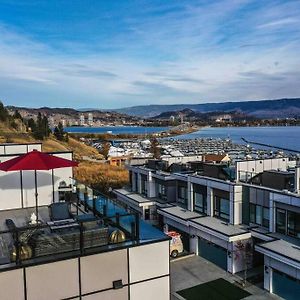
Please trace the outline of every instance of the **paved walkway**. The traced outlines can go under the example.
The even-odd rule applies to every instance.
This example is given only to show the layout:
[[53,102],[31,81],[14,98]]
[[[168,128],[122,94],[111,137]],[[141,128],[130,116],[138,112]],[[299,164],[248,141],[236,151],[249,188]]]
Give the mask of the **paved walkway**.
[[[197,256],[182,258],[179,260],[171,261],[171,286],[172,300],[183,299],[176,297],[175,292],[184,289],[203,283],[220,278],[223,278],[232,283],[239,280],[236,276],[232,275],[210,262],[201,257]],[[248,300],[261,300],[265,299],[276,300],[281,299],[281,298],[271,294],[264,290],[254,285],[251,285],[244,289],[253,295],[250,296],[243,299]]]

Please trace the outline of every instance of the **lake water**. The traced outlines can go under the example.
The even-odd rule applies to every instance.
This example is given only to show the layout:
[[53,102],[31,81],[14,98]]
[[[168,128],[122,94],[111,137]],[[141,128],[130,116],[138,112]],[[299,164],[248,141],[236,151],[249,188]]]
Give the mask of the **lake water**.
[[92,127],[79,127],[75,126],[73,127],[67,127],[66,126],[65,131],[71,133],[87,133],[102,134],[110,132],[113,134],[148,134],[155,133],[163,131],[168,130],[168,127],[153,127],[131,126],[114,126]]
[[[233,142],[238,143],[244,143],[241,139],[242,137],[250,141],[262,143],[280,147],[287,148],[293,150],[300,151],[300,126],[284,126],[280,127],[232,127],[218,128],[210,127],[204,128],[196,132],[189,134],[179,136],[176,138],[183,139],[208,138],[230,138]],[[256,148],[261,148],[261,147],[253,145]]]

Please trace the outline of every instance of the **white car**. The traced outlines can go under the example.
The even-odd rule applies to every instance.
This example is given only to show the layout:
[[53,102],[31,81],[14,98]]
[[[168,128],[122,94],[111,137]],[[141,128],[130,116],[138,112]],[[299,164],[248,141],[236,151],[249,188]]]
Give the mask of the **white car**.
[[180,253],[182,253],[184,249],[183,248],[183,242],[182,244],[181,236],[178,232],[174,231],[170,231],[165,233],[173,239],[170,242],[170,255],[172,258],[176,258],[179,254]]

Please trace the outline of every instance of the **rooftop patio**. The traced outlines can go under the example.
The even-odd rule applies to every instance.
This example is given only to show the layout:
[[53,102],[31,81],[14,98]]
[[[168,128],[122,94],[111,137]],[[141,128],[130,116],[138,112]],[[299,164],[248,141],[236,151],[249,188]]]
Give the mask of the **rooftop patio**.
[[0,268],[4,269],[21,265],[28,265],[87,254],[97,253],[123,247],[133,246],[155,240],[163,240],[168,239],[163,233],[139,220],[139,215],[122,206],[114,200],[107,197],[74,180],[72,185],[63,189],[60,202],[45,206],[38,206],[38,224],[32,224],[31,214],[36,212],[36,207],[0,211]]

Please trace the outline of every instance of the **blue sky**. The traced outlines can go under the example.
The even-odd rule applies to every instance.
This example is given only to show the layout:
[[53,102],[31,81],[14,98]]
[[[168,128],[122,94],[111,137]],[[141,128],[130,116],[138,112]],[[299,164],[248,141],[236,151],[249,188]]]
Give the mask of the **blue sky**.
[[176,0],[110,0],[43,0],[0,0],[0,99],[6,104],[37,107],[41,106],[113,108],[147,104],[195,103],[246,100],[271,99],[286,97],[300,97],[300,1],[277,0],[222,0],[218,1]]

